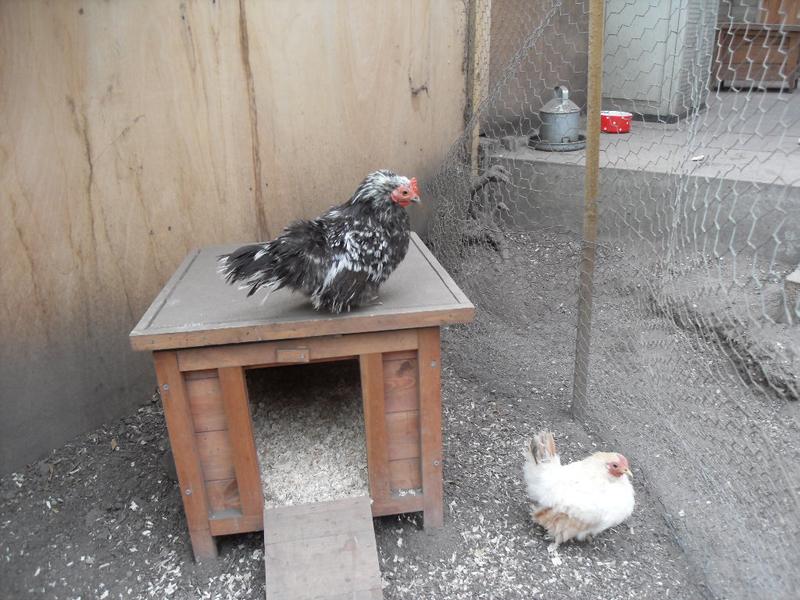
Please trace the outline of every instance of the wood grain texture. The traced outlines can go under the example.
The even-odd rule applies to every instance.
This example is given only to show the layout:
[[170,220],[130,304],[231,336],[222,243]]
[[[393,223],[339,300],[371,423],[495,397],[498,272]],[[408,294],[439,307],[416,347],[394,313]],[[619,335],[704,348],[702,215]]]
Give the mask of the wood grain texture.
[[438,327],[419,329],[419,374],[420,396],[420,422],[422,453],[422,483],[424,498],[424,527],[429,528],[441,527],[443,523],[443,464],[441,400],[441,365],[440,332]]
[[390,460],[388,464],[389,471],[390,485],[392,492],[396,492],[404,490],[416,490],[424,487],[423,484],[421,470],[421,461],[419,457],[414,458],[406,458]]
[[212,536],[228,535],[239,533],[261,531],[263,528],[263,515],[243,515],[239,510],[232,510],[230,511],[222,512],[212,515],[209,521],[209,530]]
[[373,507],[377,506],[390,497],[387,442],[384,403],[384,393],[382,357],[380,353],[361,355],[359,359],[365,426],[367,433],[367,462],[368,466],[370,495],[373,501]]
[[[236,478],[233,460],[233,451],[227,430],[200,432],[196,434],[196,445],[205,481],[210,481]],[[173,452],[177,455],[177,450],[173,448]]]
[[226,367],[218,370],[228,428],[228,436],[232,451],[232,458],[240,495],[242,515],[261,517],[264,505],[259,463],[253,433],[252,421],[249,406],[247,386],[243,367]]
[[[418,373],[417,352],[401,352],[383,353],[385,410],[387,415],[394,412],[418,410],[419,406]],[[415,337],[417,332],[413,332]]]
[[[154,380],[146,356],[133,356],[124,337],[192,247],[274,236],[292,219],[313,216],[328,206],[346,199],[366,172],[384,166],[428,180],[463,128],[465,7],[461,0],[256,2],[68,0],[57,2],[0,2],[0,241],[0,253],[11,258],[0,271],[0,337],[17,343],[0,345],[0,392],[7,417],[0,426],[0,472],[16,467],[85,430],[116,417],[147,397]],[[424,206],[412,215],[417,228],[423,225]]]
[[721,86],[736,87],[759,86],[763,88],[782,88],[795,89],[798,77],[797,69],[800,59],[800,31],[784,32],[761,28],[756,24],[740,30],[725,26],[717,32],[717,43],[715,47],[715,79]]
[[184,373],[186,392],[190,405],[194,426],[196,432],[223,430],[228,428],[219,380],[215,371],[199,371],[195,373],[213,373],[213,377],[206,377],[200,378],[190,377]]
[[391,496],[388,500],[382,501],[380,505],[373,505],[372,510],[373,517],[402,514],[413,512],[418,512],[423,510],[423,495],[406,495],[404,496]]
[[[335,501],[267,509],[264,513],[266,600],[301,600],[305,599],[328,600],[335,598],[382,598],[380,573],[369,498],[357,497]],[[315,510],[306,510],[309,506]]]
[[279,512],[280,518],[270,519],[267,524],[268,528],[265,534],[265,540],[267,544],[273,544],[299,540],[315,537],[323,537],[346,533],[351,523],[360,519],[364,518],[364,508],[362,502],[355,502],[350,498],[330,501],[296,505]]
[[184,380],[177,367],[177,358],[174,352],[159,352],[154,355],[154,359],[169,436],[179,482],[179,488],[192,541],[195,558],[199,561],[215,559],[217,551],[209,529],[208,518],[209,514],[207,493],[205,487],[201,453],[194,430],[191,412],[185,389]]
[[468,22],[469,27],[467,92],[469,103],[469,115],[472,124],[470,130],[470,156],[471,172],[473,176],[477,176],[479,163],[478,151],[480,130],[480,121],[478,116],[488,95],[489,87],[489,71],[491,47],[492,0],[470,0]]
[[760,3],[762,22],[769,24],[790,25],[800,25],[800,2],[797,0],[762,0]]
[[[274,291],[263,303],[260,297],[249,297],[235,287],[226,284],[217,274],[218,255],[234,250],[234,246],[215,246],[202,249],[191,262],[184,262],[179,278],[174,276],[156,300],[157,308],[151,307],[130,334],[132,348],[142,350],[168,349],[230,344],[373,331],[386,331],[470,321],[474,314],[474,307],[417,235],[412,233],[408,254],[380,289],[382,305],[357,308],[347,313],[337,315],[313,310],[308,298],[285,289]],[[282,348],[294,351],[296,359],[302,352],[302,343],[286,341]],[[277,355],[269,362],[282,362]]]
[[420,442],[420,414],[418,410],[411,411],[393,412],[385,415],[386,422],[387,452],[388,460],[419,458],[421,453]]
[[239,491],[236,479],[232,478],[230,479],[205,482],[210,512],[213,514],[221,513],[227,511],[234,511],[241,512],[241,501],[239,497]]
[[[207,369],[212,366],[221,367],[239,366],[258,367],[287,364],[277,359],[277,354],[280,349],[295,342],[277,341],[186,349],[178,351],[178,358],[181,370],[188,371]],[[415,330],[407,330],[345,335],[346,336],[323,336],[305,339],[301,342],[308,352],[312,361],[323,361],[362,354],[380,352],[385,349],[416,348],[418,342]],[[309,361],[303,360],[301,364]]]

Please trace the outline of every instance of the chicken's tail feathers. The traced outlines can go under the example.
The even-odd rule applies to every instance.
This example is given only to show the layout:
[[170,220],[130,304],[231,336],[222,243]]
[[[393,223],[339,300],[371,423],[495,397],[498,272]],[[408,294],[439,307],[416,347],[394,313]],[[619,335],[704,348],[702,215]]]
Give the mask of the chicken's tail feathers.
[[240,247],[230,253],[218,256],[218,271],[228,284],[241,283],[240,288],[249,288],[248,296],[252,295],[263,286],[274,288],[276,284],[274,272],[274,259],[272,255],[271,242],[263,244],[254,244]]
[[559,457],[556,448],[554,434],[550,431],[543,430],[539,432],[530,440],[527,451],[528,454],[535,464],[549,463],[554,461],[558,461]]

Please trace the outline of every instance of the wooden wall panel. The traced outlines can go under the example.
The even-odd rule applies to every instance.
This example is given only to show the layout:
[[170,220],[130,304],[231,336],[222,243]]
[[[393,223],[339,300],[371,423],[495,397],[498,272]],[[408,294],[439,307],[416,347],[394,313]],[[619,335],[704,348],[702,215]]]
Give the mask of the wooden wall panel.
[[235,478],[233,454],[228,430],[218,430],[220,431],[199,432],[195,436],[205,481],[212,481]]
[[[186,376],[186,393],[189,400],[195,432],[215,431],[228,429],[228,422],[226,416],[220,383],[216,370],[192,372]],[[210,374],[212,376],[197,376]]]
[[239,495],[239,489],[235,478],[210,481],[206,481],[206,490],[208,497],[209,509],[212,514],[219,513],[232,510],[241,512],[241,499]]
[[419,457],[409,459],[396,459],[389,462],[390,485],[392,492],[415,490],[422,488],[422,479],[420,461]]
[[385,412],[389,413],[401,411],[419,410],[418,368],[416,351],[385,353],[383,358],[384,362],[384,380]]
[[389,460],[413,458],[421,457],[420,434],[420,419],[419,410],[413,411],[386,413],[386,427],[387,453]]
[[[432,174],[463,127],[465,4],[459,0],[242,1],[8,1],[0,3],[0,255],[0,402],[6,416],[1,425],[0,473],[15,468],[71,437],[126,412],[147,399],[154,380],[148,357],[128,350],[127,333],[189,249],[197,246],[270,237],[295,217],[310,216],[347,197],[366,171],[385,166],[425,179]],[[413,222],[420,227],[424,211],[416,210]]]

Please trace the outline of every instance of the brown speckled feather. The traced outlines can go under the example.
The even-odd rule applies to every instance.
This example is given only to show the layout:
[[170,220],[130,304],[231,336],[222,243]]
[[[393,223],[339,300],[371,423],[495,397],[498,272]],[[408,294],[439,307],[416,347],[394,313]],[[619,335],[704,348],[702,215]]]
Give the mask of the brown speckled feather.
[[591,528],[588,524],[572,517],[564,512],[558,512],[550,508],[543,508],[541,509],[532,511],[532,517],[535,522],[545,528],[550,536],[556,544],[560,544],[577,536]]

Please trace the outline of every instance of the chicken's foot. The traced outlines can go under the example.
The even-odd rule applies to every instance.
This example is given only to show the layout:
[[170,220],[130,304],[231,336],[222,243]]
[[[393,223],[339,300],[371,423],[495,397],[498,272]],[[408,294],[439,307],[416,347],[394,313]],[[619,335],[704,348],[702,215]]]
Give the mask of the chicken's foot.
[[378,306],[383,304],[383,303],[379,295],[379,285],[374,283],[367,283],[360,296],[357,304],[360,306]]

